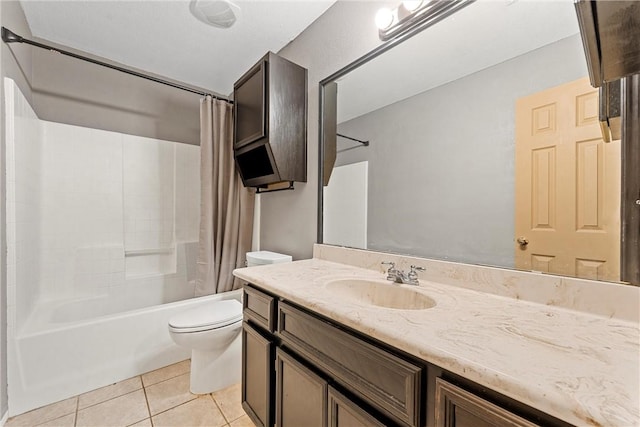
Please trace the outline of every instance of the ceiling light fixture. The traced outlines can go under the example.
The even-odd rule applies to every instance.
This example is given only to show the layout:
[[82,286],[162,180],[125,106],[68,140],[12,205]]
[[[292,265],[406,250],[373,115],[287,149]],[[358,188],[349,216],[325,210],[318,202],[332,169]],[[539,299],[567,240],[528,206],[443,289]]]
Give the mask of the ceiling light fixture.
[[190,3],[190,11],[197,19],[209,25],[219,28],[227,29],[233,25],[241,15],[241,10],[239,6],[230,0],[192,0]]
[[397,7],[393,10],[386,9],[380,9],[376,16],[376,22],[379,32],[379,36],[382,41],[388,41],[392,39],[410,33],[417,32],[434,24],[475,1],[476,0],[424,0],[420,1],[404,1]]

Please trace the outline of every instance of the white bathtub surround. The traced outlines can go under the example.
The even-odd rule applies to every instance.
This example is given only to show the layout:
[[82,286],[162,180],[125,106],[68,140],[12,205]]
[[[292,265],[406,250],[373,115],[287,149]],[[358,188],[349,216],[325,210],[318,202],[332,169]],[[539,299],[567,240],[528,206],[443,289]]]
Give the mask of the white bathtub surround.
[[408,271],[411,264],[425,267],[426,271],[420,274],[420,278],[427,280],[536,303],[565,308],[616,319],[640,323],[640,288],[636,286],[553,275],[535,272],[518,271],[495,267],[488,267],[445,261],[319,244],[314,244],[313,257],[381,272],[386,271],[381,261],[394,261],[400,268]]
[[198,233],[199,181],[199,147],[39,120],[13,81],[5,79],[7,162],[7,293],[9,414],[13,415],[86,389],[110,383],[136,372],[189,355],[172,343],[165,328],[170,314],[155,306],[194,297]]
[[[9,374],[12,381],[10,392],[10,412],[11,416],[143,373],[190,357],[190,351],[174,344],[167,330],[169,318],[187,310],[205,306],[213,301],[228,299],[241,300],[240,290],[227,293],[197,298],[104,316],[84,318],[84,311],[79,319],[63,321],[59,318],[66,315],[67,308],[63,305],[55,307],[44,313],[39,325],[43,330],[37,330],[36,323],[29,323],[29,328],[18,336],[9,351],[12,358]],[[53,316],[46,320],[45,315]]]
[[[342,299],[325,286],[332,280],[347,278],[382,279],[384,275],[376,257],[398,262],[401,269],[412,263],[431,267],[436,264],[418,263],[424,259],[379,254],[363,251],[360,260],[354,250],[316,246],[316,255],[337,257],[346,262],[370,264],[370,269],[315,258],[292,263],[239,269],[234,274],[245,280],[390,345],[565,421],[577,425],[640,426],[640,367],[637,360],[640,349],[640,328],[638,323],[591,313],[528,301],[496,294],[497,287],[487,280],[498,273],[485,273],[483,267],[462,266],[458,281],[466,284],[465,273],[478,280],[468,285],[480,289],[483,279],[487,281],[488,291],[480,291],[424,279],[416,290],[436,301],[435,307],[424,310],[408,310],[388,309]],[[629,292],[622,292],[617,296],[639,301],[640,289],[628,286]],[[555,277],[534,276],[524,280],[533,285],[548,286],[544,282]],[[625,317],[637,318],[638,304],[635,313],[626,309]],[[545,299],[553,297],[550,291],[544,290]],[[559,292],[558,301],[566,301]]]

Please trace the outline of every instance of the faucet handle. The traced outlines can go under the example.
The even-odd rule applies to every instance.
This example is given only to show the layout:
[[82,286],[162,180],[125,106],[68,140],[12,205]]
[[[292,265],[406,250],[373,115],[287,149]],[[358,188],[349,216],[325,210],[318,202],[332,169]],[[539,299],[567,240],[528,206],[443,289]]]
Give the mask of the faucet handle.
[[426,268],[413,265],[410,266],[410,271],[408,274],[409,283],[415,285],[419,284],[419,281],[417,272],[420,271],[425,271],[425,269]]
[[396,264],[393,262],[391,262],[384,261],[380,264],[384,265],[388,265],[389,267],[387,271],[387,280],[396,281],[397,279],[398,270],[395,267]]
[[388,265],[389,267],[388,271],[389,270],[395,270],[395,266],[396,264],[394,262],[384,261],[380,263],[382,264],[380,265]]

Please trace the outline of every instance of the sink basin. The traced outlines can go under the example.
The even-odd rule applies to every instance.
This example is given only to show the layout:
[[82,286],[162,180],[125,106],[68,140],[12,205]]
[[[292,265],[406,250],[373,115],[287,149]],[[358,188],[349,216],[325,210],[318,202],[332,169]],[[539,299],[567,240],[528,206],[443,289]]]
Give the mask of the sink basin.
[[377,281],[373,280],[351,279],[338,279],[330,282],[326,284],[326,288],[334,294],[357,303],[376,306],[385,308],[407,310],[422,310],[434,307],[436,303],[433,299],[426,295],[407,287],[402,286],[383,280]]

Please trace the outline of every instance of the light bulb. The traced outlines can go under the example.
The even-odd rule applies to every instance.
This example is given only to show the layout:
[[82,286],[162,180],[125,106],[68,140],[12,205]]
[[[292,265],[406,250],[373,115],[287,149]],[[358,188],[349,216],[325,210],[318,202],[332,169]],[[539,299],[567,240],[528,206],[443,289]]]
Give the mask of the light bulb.
[[423,1],[403,1],[402,3],[404,8],[408,11],[410,12],[414,12],[416,10],[422,5]]
[[377,13],[375,18],[375,22],[378,29],[383,30],[388,29],[393,24],[394,20],[394,13],[390,9],[386,8],[381,8]]

